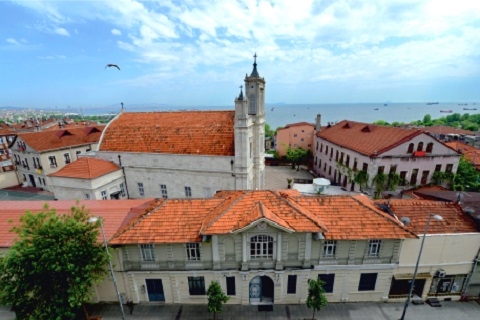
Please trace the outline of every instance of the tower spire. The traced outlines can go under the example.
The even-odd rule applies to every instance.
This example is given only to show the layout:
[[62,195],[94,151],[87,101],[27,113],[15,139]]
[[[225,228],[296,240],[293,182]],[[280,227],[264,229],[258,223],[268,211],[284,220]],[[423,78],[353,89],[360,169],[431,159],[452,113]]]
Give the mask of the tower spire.
[[258,72],[257,69],[256,57],[257,58],[256,52],[253,57],[254,57],[253,71],[252,72],[250,76],[251,77],[255,77],[259,78],[260,77]]
[[239,96],[238,95],[238,100],[243,100],[243,89],[242,91],[243,86],[242,85],[239,87],[241,90]]

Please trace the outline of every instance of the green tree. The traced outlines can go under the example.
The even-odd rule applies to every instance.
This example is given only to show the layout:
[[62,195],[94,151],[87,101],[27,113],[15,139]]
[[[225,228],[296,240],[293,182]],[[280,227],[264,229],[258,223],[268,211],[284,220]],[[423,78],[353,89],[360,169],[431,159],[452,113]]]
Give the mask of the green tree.
[[433,125],[431,116],[430,114],[426,114],[423,119],[423,125],[428,126],[429,126]]
[[98,231],[98,225],[88,223],[89,213],[84,207],[72,207],[69,213],[62,215],[56,214],[55,209],[50,209],[46,205],[43,211],[36,214],[27,211],[20,219],[20,225],[14,226],[11,231],[17,233],[17,239],[8,252],[0,261],[0,305],[11,305],[18,319],[40,320],[45,319],[70,319],[82,305],[90,299],[92,286],[102,280],[107,273],[108,256],[101,244],[97,243]]
[[276,133],[275,130],[272,130],[269,124],[265,123],[265,137],[273,137],[275,134]]
[[361,191],[367,188],[368,188],[369,176],[369,174],[364,170],[358,170],[360,171],[356,171],[354,175],[354,182],[359,185]]
[[462,156],[459,163],[457,171],[453,178],[453,190],[470,191],[479,191],[479,173],[475,167],[468,161]]
[[315,311],[318,310],[327,305],[327,299],[325,295],[325,291],[323,287],[326,284],[320,279],[315,280],[309,280],[308,294],[306,302],[308,308],[313,308],[313,313],[312,320],[315,320]]
[[287,148],[286,157],[287,161],[291,162],[292,164],[292,169],[294,169],[296,164],[297,166],[297,171],[299,171],[300,164],[308,161],[309,157],[311,157],[311,152],[310,150],[306,150],[300,147],[295,149],[293,149],[290,147]]
[[213,312],[214,316],[214,320],[216,319],[216,312],[221,313],[223,304],[227,302],[230,298],[231,297],[226,296],[224,292],[222,290],[220,284],[216,281],[212,281],[210,285],[207,290],[208,306],[208,310],[209,312]]
[[375,192],[374,197],[378,199],[379,198],[380,198],[381,193],[387,189],[387,175],[383,173],[378,173],[373,177],[372,181],[372,185],[375,186]]

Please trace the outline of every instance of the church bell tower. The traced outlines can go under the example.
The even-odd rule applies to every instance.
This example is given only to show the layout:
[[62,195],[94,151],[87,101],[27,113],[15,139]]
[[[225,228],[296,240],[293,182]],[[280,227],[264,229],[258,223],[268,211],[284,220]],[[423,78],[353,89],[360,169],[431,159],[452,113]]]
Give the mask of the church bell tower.
[[265,137],[265,81],[258,73],[256,60],[257,56],[255,53],[254,58],[253,69],[250,76],[246,75],[244,82],[245,92],[245,97],[241,86],[240,94],[235,100],[235,156],[236,188],[238,190],[242,189],[257,190],[264,189],[265,183],[264,145]]

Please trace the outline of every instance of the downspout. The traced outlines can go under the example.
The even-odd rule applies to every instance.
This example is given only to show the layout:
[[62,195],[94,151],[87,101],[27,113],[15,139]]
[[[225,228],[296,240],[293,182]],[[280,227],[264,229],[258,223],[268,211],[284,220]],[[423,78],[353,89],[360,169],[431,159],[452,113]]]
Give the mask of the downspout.
[[127,179],[125,173],[124,167],[122,165],[121,159],[121,155],[118,155],[119,164],[122,169],[122,172],[125,179],[125,188],[127,196],[127,199],[130,199],[128,189]]

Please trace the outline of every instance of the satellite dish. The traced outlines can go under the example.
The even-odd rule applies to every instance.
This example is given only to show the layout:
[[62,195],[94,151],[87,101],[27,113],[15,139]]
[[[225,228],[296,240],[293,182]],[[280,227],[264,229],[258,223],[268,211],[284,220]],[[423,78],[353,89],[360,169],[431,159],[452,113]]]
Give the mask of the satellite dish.
[[411,219],[407,217],[403,217],[399,220],[405,225],[403,226],[407,226],[411,223]]

